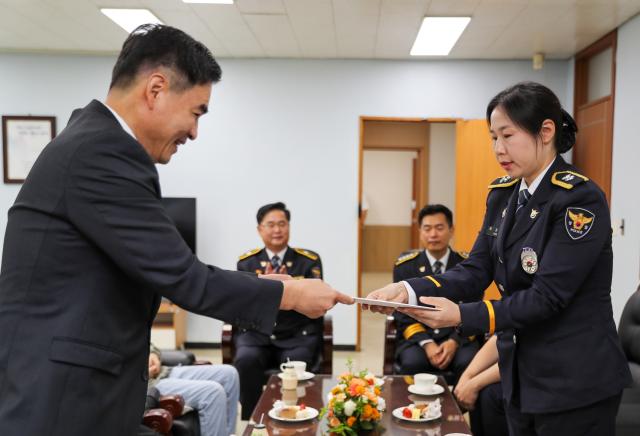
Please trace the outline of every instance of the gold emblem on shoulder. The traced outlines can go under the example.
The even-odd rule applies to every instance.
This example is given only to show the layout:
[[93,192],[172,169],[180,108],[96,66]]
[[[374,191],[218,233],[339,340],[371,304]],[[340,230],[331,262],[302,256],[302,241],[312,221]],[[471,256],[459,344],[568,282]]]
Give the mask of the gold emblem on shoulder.
[[294,251],[299,254],[304,256],[314,261],[318,259],[318,256],[314,254],[307,250],[300,248],[294,248]]
[[425,273],[426,267],[424,266],[420,266],[419,268],[419,272],[423,273],[424,271]]
[[252,256],[262,251],[262,248],[258,248],[251,250],[239,256],[239,260],[243,260]]
[[420,254],[420,250],[415,250],[413,251],[402,255],[396,260],[395,265],[396,266],[397,266],[410,260],[415,258]]

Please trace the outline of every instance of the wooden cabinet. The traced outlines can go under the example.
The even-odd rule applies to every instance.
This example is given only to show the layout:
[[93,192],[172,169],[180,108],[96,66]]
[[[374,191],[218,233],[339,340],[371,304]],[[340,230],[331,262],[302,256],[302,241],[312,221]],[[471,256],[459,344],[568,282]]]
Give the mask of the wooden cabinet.
[[179,349],[183,348],[186,337],[186,318],[187,312],[181,308],[167,300],[163,300],[157,314],[152,327],[151,340],[156,346],[162,349],[173,348]]

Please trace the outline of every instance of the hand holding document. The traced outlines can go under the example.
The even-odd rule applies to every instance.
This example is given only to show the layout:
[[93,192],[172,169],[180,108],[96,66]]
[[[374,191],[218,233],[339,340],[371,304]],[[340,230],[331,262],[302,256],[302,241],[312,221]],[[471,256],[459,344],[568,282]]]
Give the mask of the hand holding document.
[[[400,282],[398,283],[392,283],[372,292],[367,295],[367,299],[390,303],[395,303],[408,304],[408,293],[404,285]],[[381,313],[389,315],[394,312],[395,308],[387,305],[373,304],[363,302],[363,309],[372,311],[373,312]]]
[[310,318],[317,318],[323,315],[337,303],[348,304],[353,304],[353,298],[334,289],[325,282],[319,279],[302,279],[298,280],[289,280],[283,281],[284,288],[283,295],[280,306],[281,310],[294,310]]

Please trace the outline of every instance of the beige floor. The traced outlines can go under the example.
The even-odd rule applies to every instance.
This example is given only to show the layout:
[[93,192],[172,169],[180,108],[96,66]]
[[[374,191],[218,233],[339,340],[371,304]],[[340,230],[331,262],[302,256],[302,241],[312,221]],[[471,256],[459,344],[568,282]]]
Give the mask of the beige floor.
[[[349,358],[353,361],[354,369],[359,370],[367,369],[378,375],[382,374],[383,360],[384,332],[385,316],[363,310],[361,321],[361,348],[360,352],[352,351],[334,351],[333,360],[333,373],[343,372],[346,368],[346,363]],[[391,273],[371,273],[363,273],[362,282],[362,295],[365,296],[371,291],[388,284],[392,278]],[[221,351],[218,349],[192,350],[198,359],[206,360],[216,363],[222,363]],[[238,434],[242,433],[247,425],[247,421],[239,421]]]

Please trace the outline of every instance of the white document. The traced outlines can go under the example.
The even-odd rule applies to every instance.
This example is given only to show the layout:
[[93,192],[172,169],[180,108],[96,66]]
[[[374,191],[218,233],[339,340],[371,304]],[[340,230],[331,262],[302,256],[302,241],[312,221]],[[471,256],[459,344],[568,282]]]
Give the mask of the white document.
[[427,310],[436,311],[440,311],[441,309],[435,306],[431,305],[414,305],[402,303],[387,301],[364,298],[354,297],[355,302],[359,304],[363,304],[375,306],[381,306],[397,308],[409,308]]

